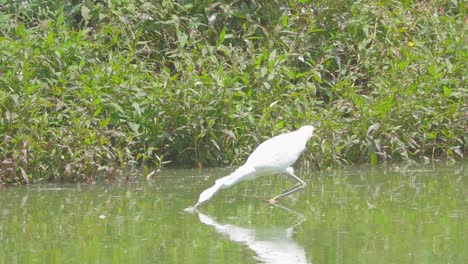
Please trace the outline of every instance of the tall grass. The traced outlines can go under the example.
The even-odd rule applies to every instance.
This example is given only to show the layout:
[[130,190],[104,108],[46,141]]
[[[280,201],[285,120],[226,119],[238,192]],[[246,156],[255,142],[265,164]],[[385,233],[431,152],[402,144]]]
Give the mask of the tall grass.
[[319,169],[340,164],[410,160],[461,159],[467,151],[467,113],[465,11],[464,1],[344,1],[271,1],[264,3],[256,1],[89,1],[20,1],[4,0],[0,7],[0,182],[8,184],[53,179],[94,181],[97,177],[115,179],[127,165],[157,167],[167,163],[185,166],[221,166],[241,163],[257,144],[270,136],[311,123],[317,125],[317,136],[311,141],[308,159]]

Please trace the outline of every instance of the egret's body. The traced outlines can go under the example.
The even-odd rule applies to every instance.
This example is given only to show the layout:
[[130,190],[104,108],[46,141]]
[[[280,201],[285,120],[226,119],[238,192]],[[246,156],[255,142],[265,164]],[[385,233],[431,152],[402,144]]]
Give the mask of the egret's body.
[[231,174],[225,177],[218,179],[213,186],[201,193],[198,202],[195,206],[196,207],[210,199],[218,191],[232,186],[241,181],[252,180],[264,175],[269,175],[273,174],[284,173],[297,182],[294,187],[275,197],[270,200],[272,202],[276,199],[290,194],[305,187],[306,183],[294,175],[294,170],[291,166],[294,164],[306,147],[306,143],[312,135],[314,128],[313,126],[304,126],[295,131],[279,135],[268,140],[259,145],[249,157],[245,163]]

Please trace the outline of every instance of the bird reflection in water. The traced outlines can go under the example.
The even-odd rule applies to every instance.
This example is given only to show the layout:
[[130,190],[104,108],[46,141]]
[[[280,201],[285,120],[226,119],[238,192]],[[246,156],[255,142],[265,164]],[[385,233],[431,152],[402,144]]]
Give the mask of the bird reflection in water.
[[257,254],[257,260],[261,263],[295,263],[299,264],[312,262],[307,260],[305,249],[293,239],[294,229],[305,220],[303,215],[283,206],[275,204],[275,207],[288,211],[296,216],[296,220],[292,226],[285,228],[268,228],[268,229],[252,226],[243,227],[233,224],[221,223],[209,216],[195,210],[199,217],[200,222],[206,225],[214,227],[217,233],[227,236],[230,240],[247,246]]

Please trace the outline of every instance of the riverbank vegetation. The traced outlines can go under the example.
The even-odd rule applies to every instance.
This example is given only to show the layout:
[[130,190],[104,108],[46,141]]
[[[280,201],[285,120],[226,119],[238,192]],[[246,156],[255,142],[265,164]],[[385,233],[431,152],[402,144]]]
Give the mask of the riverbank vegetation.
[[179,166],[223,166],[240,164],[259,143],[269,137],[305,124],[314,124],[317,128],[304,162],[310,167],[321,169],[335,165],[364,162],[372,163],[407,160],[457,160],[466,155],[468,112],[466,78],[466,7],[464,1],[433,0],[429,1],[370,1],[325,0],[313,1],[155,1],[147,0],[85,1],[20,1],[4,0],[0,6],[0,183],[24,183],[53,179],[88,181],[117,178],[127,166],[159,167],[168,164]]

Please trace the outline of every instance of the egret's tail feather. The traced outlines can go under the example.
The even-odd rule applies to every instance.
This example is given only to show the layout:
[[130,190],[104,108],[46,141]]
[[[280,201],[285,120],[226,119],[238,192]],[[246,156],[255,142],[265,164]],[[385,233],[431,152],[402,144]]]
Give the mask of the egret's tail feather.
[[212,198],[215,193],[222,189],[227,188],[243,180],[248,179],[248,175],[249,176],[254,173],[254,170],[246,167],[242,166],[235,171],[231,174],[222,178],[218,179],[213,186],[207,189],[200,194],[199,199],[196,205],[194,206],[195,208]]

